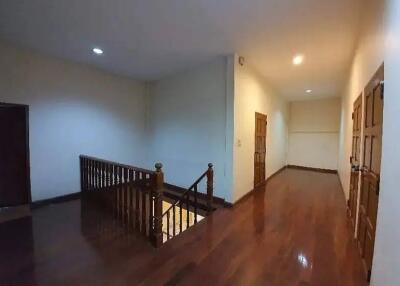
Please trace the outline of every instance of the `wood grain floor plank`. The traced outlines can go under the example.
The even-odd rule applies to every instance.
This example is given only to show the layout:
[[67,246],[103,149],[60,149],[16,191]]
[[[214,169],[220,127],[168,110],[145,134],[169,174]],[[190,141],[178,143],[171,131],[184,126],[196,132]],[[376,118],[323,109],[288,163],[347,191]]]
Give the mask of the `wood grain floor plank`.
[[33,210],[32,216],[0,224],[0,285],[186,285],[327,285],[363,286],[367,285],[355,243],[351,236],[350,222],[346,215],[346,206],[337,175],[291,169],[286,169],[269,181],[265,187],[243,200],[232,208],[218,210],[195,226],[169,242],[159,249],[155,249],[141,236],[127,232],[112,218],[86,203],[79,200],[57,204]]

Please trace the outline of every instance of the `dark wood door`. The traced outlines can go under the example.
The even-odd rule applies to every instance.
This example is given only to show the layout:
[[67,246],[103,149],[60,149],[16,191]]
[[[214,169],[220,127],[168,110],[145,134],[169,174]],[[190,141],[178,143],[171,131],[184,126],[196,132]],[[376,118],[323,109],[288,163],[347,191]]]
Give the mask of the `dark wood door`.
[[0,103],[0,132],[1,136],[0,145],[0,207],[13,206],[30,203],[29,159],[28,136],[28,106],[6,104]]
[[364,108],[363,153],[361,174],[360,204],[358,226],[358,242],[361,254],[369,279],[371,271],[372,265],[375,237],[377,215],[379,191],[381,162],[382,136],[384,84],[383,86],[384,74],[383,65],[364,90]]
[[257,187],[265,183],[265,170],[266,148],[266,139],[267,133],[266,135],[267,125],[267,116],[256,112],[255,117],[255,143],[254,166],[254,187]]
[[361,138],[362,116],[362,94],[355,101],[353,107],[353,111],[352,115],[353,123],[352,149],[351,158],[350,157],[351,168],[350,185],[349,200],[348,204],[350,217],[352,222],[353,228],[355,228],[356,218],[357,213],[358,193],[359,180],[360,170],[360,156]]

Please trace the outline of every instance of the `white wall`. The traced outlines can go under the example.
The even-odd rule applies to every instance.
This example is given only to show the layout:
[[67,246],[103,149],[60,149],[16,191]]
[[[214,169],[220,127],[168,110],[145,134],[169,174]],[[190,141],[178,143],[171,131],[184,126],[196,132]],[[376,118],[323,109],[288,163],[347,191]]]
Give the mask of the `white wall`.
[[398,179],[399,175],[398,166],[400,159],[399,139],[400,89],[399,75],[400,71],[400,43],[399,39],[400,29],[400,1],[396,0],[377,1],[369,0],[363,4],[364,18],[364,29],[361,34],[359,44],[356,51],[347,87],[342,101],[341,132],[339,173],[347,198],[348,196],[350,167],[348,161],[351,145],[351,115],[353,102],[373,75],[383,61],[385,62],[385,89],[383,131],[383,141],[380,192],[378,210],[377,226],[371,284],[375,286],[388,285],[400,285],[400,278],[398,274],[398,268],[400,264],[400,249],[398,245],[400,238],[400,229],[397,224],[400,216],[400,196]]
[[[339,145],[339,166],[338,170],[339,176],[346,198],[349,199],[350,175],[350,164],[349,159],[351,155],[352,139],[352,120],[353,104],[357,97],[363,93],[363,89],[369,82],[384,60],[384,43],[385,39],[384,30],[384,0],[367,0],[363,2],[361,14],[360,33],[354,56],[348,77],[348,81],[344,90],[342,100]],[[358,191],[358,202],[360,195],[360,185]],[[356,235],[358,226],[356,225],[354,235]],[[363,147],[361,143],[361,154],[363,151]],[[355,221],[358,222],[358,212]]]
[[386,34],[385,69],[385,91],[383,137],[383,147],[379,204],[378,213],[376,238],[371,285],[377,286],[386,285],[400,285],[399,267],[400,265],[400,249],[399,245],[400,237],[400,230],[399,226],[400,210],[399,173],[400,151],[399,143],[400,139],[400,122],[399,118],[400,112],[400,83],[399,79],[400,69],[400,1],[396,0],[388,0],[386,3]]
[[225,198],[229,202],[234,202],[253,189],[254,169],[254,142],[255,112],[260,112],[268,115],[266,177],[268,177],[286,165],[288,104],[274,92],[260,75],[247,65],[241,67],[237,62],[237,56],[219,57],[211,62],[150,84],[150,90],[148,120],[148,152],[150,165],[157,161],[163,162],[166,181],[179,186],[188,187],[205,169],[208,162],[213,162],[215,171],[215,195]]
[[254,159],[255,137],[255,112],[266,114],[268,123],[267,130],[266,179],[281,168],[286,165],[287,138],[288,136],[288,106],[287,102],[277,95],[262,76],[261,76],[247,64],[243,66],[239,65],[236,58],[235,62],[234,89],[234,178],[233,201],[236,201],[254,188]]
[[128,163],[142,165],[144,158],[144,134],[145,122],[144,85],[132,80],[111,75],[89,67],[39,55],[29,51],[17,49],[4,44],[0,44],[0,101],[13,103],[28,104],[30,109],[29,119],[30,129],[30,151],[32,198],[38,200],[80,191],[79,180],[79,154],[86,154]]
[[353,104],[356,99],[362,92],[364,88],[383,62],[384,58],[384,49],[383,45],[384,41],[384,0],[364,0],[362,7],[362,14],[361,29],[358,43],[350,70],[347,83],[342,97],[341,120],[340,127],[339,150],[339,175],[347,200],[349,196],[350,176],[350,166],[349,159],[351,154],[352,134],[352,120],[351,116],[353,109]]
[[[228,58],[220,57],[213,61],[175,75],[165,78],[150,85],[150,97],[148,117],[149,133],[149,161],[152,165],[156,160],[163,163],[166,182],[184,187],[189,187],[206,169],[209,162],[214,163],[214,195],[224,198],[231,202],[231,183],[232,177],[229,173],[232,157],[229,148],[227,125],[229,114],[227,110],[227,71]],[[205,192],[204,185],[201,191]]]
[[341,102],[340,98],[327,98],[329,99],[308,100],[291,102],[290,105],[288,164],[291,165],[326,169],[337,170],[338,166],[339,133],[340,113]]

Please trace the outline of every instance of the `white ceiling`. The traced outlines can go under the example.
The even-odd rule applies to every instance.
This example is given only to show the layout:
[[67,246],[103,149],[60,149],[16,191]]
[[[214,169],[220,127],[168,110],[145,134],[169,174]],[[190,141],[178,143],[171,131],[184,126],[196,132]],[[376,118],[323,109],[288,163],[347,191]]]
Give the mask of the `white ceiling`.
[[[343,82],[353,53],[358,27],[358,0],[140,0],[0,0],[0,38],[24,46],[49,54],[76,61],[89,63],[106,70],[144,80],[153,80],[174,72],[180,71],[217,56],[236,52],[245,57],[247,63],[251,63],[283,95],[289,99],[300,99],[311,96],[305,94],[305,89],[312,89],[314,97],[337,96],[343,86]],[[303,66],[293,67],[291,61],[294,53],[303,53],[306,57]],[[90,50],[96,45],[104,49],[104,56],[94,56]]]

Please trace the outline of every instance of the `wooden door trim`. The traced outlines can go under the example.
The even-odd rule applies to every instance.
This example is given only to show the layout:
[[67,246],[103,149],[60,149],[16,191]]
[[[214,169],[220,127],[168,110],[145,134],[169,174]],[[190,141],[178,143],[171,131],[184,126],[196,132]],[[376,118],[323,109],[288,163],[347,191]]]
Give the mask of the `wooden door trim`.
[[[255,112],[255,125],[254,138],[255,142],[254,144],[254,148],[253,169],[253,183],[254,189],[255,189],[265,184],[266,178],[266,174],[265,176],[266,170],[266,151],[267,145],[266,147],[267,141],[267,132],[268,116],[259,112]],[[257,184],[256,181],[256,170],[255,166],[256,160],[255,156],[256,152],[257,136],[257,132],[256,128],[257,124],[257,117],[261,117],[265,118],[265,127],[266,125],[265,132],[265,144],[264,163],[264,179],[262,180]]]
[[[384,88],[383,84],[384,78],[384,65],[382,64],[364,89],[363,100],[362,144],[360,189],[357,225],[357,244],[359,248],[368,281],[369,280],[374,257],[374,253],[377,223],[377,214],[379,206],[379,189],[381,169],[382,145],[383,112],[384,104]],[[378,89],[381,97],[379,101],[376,101]],[[376,142],[372,142],[374,138],[378,138]],[[375,122],[375,118],[381,120]],[[379,158],[377,162],[375,158]],[[376,102],[379,105],[375,106]]]
[[27,197],[27,203],[30,204],[32,203],[31,186],[30,164],[30,149],[29,145],[30,141],[29,136],[29,105],[23,104],[8,103],[4,102],[0,102],[0,106],[19,107],[24,108],[25,114],[25,123],[26,128],[25,132],[26,140],[26,180],[25,185],[26,183]]
[[[360,174],[361,174],[360,169],[362,165],[363,133],[363,112],[364,108],[363,103],[363,93],[361,93],[355,100],[353,104],[352,123],[352,144],[350,160],[350,182],[349,193],[348,208],[348,212],[353,229],[353,237],[356,238],[358,221],[359,210],[360,190],[360,183],[361,179]],[[358,137],[358,145],[354,151],[354,137]],[[354,175],[357,179],[357,186],[351,185],[355,183],[354,182]],[[359,126],[354,127],[357,120],[359,125]],[[361,109],[356,111],[356,108],[360,108]],[[352,168],[354,167],[358,168],[355,170]],[[356,175],[352,174],[356,172]]]

